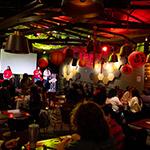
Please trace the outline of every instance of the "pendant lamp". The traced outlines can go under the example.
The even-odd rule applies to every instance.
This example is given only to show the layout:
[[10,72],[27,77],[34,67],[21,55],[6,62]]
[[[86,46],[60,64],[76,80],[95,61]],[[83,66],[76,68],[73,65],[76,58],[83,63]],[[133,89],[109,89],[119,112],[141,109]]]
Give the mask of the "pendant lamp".
[[109,62],[118,62],[118,57],[116,53],[112,53],[112,55],[110,57]]
[[105,11],[103,11],[104,7],[103,4],[103,0],[63,0],[62,3],[62,9],[66,16],[67,15],[71,17],[84,18],[94,18],[100,15]]
[[7,42],[6,40],[5,52],[20,54],[28,54],[30,51],[29,43],[27,38],[22,34],[23,33],[19,31],[15,31],[13,34],[9,35]]

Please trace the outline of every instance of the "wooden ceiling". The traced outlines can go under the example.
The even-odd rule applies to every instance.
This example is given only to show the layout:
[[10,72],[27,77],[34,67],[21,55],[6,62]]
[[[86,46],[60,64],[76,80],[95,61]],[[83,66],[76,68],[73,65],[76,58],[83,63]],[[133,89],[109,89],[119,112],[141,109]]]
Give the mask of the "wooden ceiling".
[[144,41],[146,37],[149,37],[150,31],[150,0],[113,0],[103,0],[104,8],[102,15],[92,18],[84,18],[67,16],[62,8],[62,0],[2,0],[0,3],[0,39],[1,43],[5,42],[8,35],[12,33],[16,30],[22,31],[26,36],[33,35],[38,36],[37,33],[46,35],[46,38],[40,38],[30,39],[31,43],[40,43],[56,45],[85,45],[89,37],[93,37],[93,33],[96,33],[96,40],[102,43],[108,43],[121,45],[128,42],[134,44]]

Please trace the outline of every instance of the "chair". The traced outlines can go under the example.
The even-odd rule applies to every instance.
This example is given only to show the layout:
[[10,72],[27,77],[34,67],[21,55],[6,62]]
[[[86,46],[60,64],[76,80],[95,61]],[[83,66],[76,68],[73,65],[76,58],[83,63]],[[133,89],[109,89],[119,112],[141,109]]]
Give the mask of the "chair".
[[8,121],[8,126],[11,132],[12,131],[21,131],[27,129],[28,129],[29,122],[29,118],[27,117],[21,117],[17,118],[9,118]]
[[147,132],[145,129],[136,127],[134,126],[129,126],[131,125],[127,126],[126,130],[125,131],[125,145],[126,149],[134,149],[138,150],[145,149],[146,146]]

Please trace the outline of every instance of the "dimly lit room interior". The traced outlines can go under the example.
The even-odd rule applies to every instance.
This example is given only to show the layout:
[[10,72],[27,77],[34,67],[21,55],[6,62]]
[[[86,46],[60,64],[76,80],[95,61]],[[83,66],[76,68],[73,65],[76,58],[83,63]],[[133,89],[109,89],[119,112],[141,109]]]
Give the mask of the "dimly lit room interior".
[[[83,149],[84,150],[125,150],[129,149],[146,150],[150,149],[150,43],[150,0],[22,0],[1,0],[0,3],[0,136],[0,149],[5,150],[9,149],[14,150],[46,150],[50,149],[63,150]],[[98,119],[101,111],[103,115]],[[107,134],[103,130],[108,130]]]

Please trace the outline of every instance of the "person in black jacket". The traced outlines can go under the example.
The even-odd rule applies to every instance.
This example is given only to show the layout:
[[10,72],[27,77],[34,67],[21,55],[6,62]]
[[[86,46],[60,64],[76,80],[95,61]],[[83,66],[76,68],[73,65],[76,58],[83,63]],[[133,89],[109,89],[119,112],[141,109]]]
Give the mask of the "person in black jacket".
[[40,94],[38,87],[39,86],[34,86],[32,87],[31,87],[30,91],[30,95],[29,108],[29,112],[31,116],[33,119],[34,120],[37,122],[39,122],[39,114],[42,107],[42,102]]

